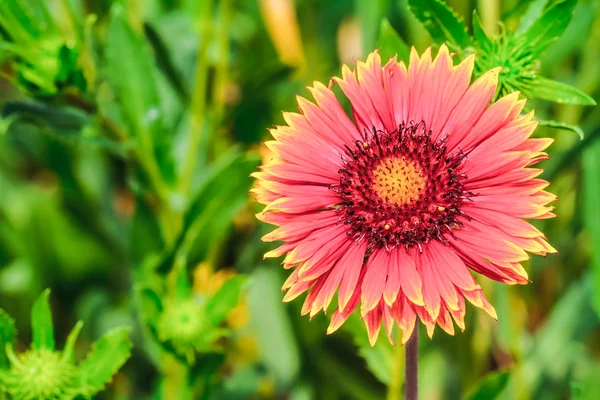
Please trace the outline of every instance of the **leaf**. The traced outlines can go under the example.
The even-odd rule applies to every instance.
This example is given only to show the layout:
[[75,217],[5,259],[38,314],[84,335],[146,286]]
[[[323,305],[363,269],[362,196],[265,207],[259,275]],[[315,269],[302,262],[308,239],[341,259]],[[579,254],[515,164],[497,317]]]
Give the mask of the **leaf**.
[[470,390],[469,394],[464,397],[468,400],[492,400],[499,396],[506,386],[510,376],[510,371],[501,371],[488,374],[481,379],[476,383],[474,388]]
[[282,274],[270,265],[266,266],[261,265],[252,272],[252,283],[248,288],[248,307],[252,311],[250,315],[250,323],[253,328],[258,348],[267,349],[269,351],[262,351],[261,358],[263,364],[268,372],[274,379],[278,387],[292,387],[299,377],[303,358],[306,354],[301,352],[299,341],[301,337],[298,325],[292,322],[288,308],[281,300],[281,287],[283,283]]
[[111,9],[111,17],[107,32],[106,54],[108,63],[107,69],[109,82],[115,88],[130,128],[138,139],[140,146],[146,157],[157,157],[159,166],[164,176],[173,179],[174,170],[173,163],[168,154],[168,145],[170,137],[166,135],[163,125],[163,113],[161,109],[160,97],[157,85],[157,70],[149,47],[145,41],[129,26],[126,12],[120,4],[115,4]]
[[527,43],[533,48],[536,55],[538,55],[550,45],[550,44],[561,36],[572,19],[574,6],[577,4],[577,0],[559,0],[550,6],[527,30],[524,34]]
[[532,394],[547,384],[546,376],[558,376],[578,366],[580,359],[577,355],[577,350],[581,349],[581,343],[585,343],[597,327],[600,320],[594,311],[590,301],[595,295],[595,276],[591,273],[587,273],[579,280],[571,283],[568,288],[553,307],[545,322],[536,332],[532,340],[532,345],[528,350],[526,358],[520,361],[517,367],[518,371],[511,375],[508,387],[513,383],[526,386]]
[[77,323],[68,336],[65,345],[62,355],[63,360],[65,360],[70,363],[74,363],[75,359],[74,349],[76,341],[83,326],[83,321],[78,321]]
[[476,40],[479,44],[480,48],[489,52],[492,48],[492,42],[481,25],[481,21],[478,15],[476,9],[473,12],[473,30],[474,36]]
[[471,44],[471,39],[467,32],[466,28],[462,22],[462,20],[446,3],[441,0],[409,0],[409,7],[415,15],[424,25],[429,32],[432,38],[438,45],[448,41],[460,47],[466,47]]
[[91,395],[101,390],[110,381],[112,377],[125,363],[131,355],[132,344],[128,337],[130,329],[127,327],[120,327],[112,330],[92,344],[92,350],[84,361],[79,366],[83,384],[86,386],[86,395]]
[[192,288],[189,281],[188,276],[188,271],[185,264],[185,261],[181,260],[184,262],[176,262],[175,265],[176,270],[175,293],[175,298],[180,301],[184,301],[189,298],[192,292]]
[[569,130],[576,133],[579,136],[580,140],[583,140],[585,136],[583,129],[577,125],[568,124],[557,121],[551,120],[540,120],[539,123],[540,126],[544,126],[550,128],[566,130]]
[[378,46],[380,49],[380,55],[384,61],[397,55],[399,61],[401,60],[408,64],[410,53],[410,48],[398,34],[391,25],[388,20],[384,18],[381,22],[380,31],[378,42]]
[[9,367],[9,362],[5,351],[7,343],[8,344],[12,345],[14,341],[15,333],[14,321],[10,315],[4,310],[0,308],[0,369]]
[[157,210],[153,209],[144,196],[138,195],[135,202],[135,212],[132,223],[130,232],[129,249],[130,256],[135,263],[139,263],[151,254],[159,254],[164,248],[164,240],[157,214]]
[[[584,222],[590,242],[591,249],[600,249],[600,211],[597,206],[600,204],[600,181],[598,178],[598,171],[600,171],[600,143],[596,142],[585,150],[583,154],[583,208]],[[592,304],[597,314],[600,316],[600,253],[597,251],[591,251],[591,260],[592,280],[594,289],[592,292]]]
[[162,300],[159,294],[151,288],[138,285],[136,285],[135,290],[136,294],[139,296],[138,301],[138,309],[143,320],[147,322],[150,326],[154,326],[157,322],[161,312],[163,311],[163,305]]
[[[518,34],[522,33],[528,30],[531,26],[541,15],[548,0],[532,0],[526,10],[521,17],[519,26],[516,32]],[[524,5],[521,2],[520,5]]]
[[50,289],[46,289],[38,298],[33,305],[31,315],[31,321],[33,341],[33,349],[43,349],[54,350],[54,337],[52,317],[49,302]]
[[240,154],[234,151],[222,157],[197,192],[184,219],[184,234],[183,243],[180,250],[182,255],[193,253],[190,257],[190,261],[205,259],[209,244],[217,242],[228,231],[234,217],[246,203],[248,199],[248,192],[253,180],[249,175],[254,172],[260,161],[258,157],[253,155]]
[[209,298],[205,304],[206,313],[212,324],[217,325],[222,322],[238,303],[246,278],[238,275],[226,281],[216,293]]
[[356,9],[356,15],[358,16],[360,23],[362,36],[363,54],[368,54],[373,48],[377,39],[377,30],[379,21],[386,15],[386,10],[389,4],[389,0],[372,0],[368,1],[358,1],[354,2]]
[[355,344],[358,346],[358,353],[365,359],[368,368],[378,380],[387,385],[391,380],[391,373],[393,373],[393,368],[395,352],[396,348],[391,345],[387,339],[379,340],[371,348],[363,321],[354,312],[343,325],[343,329],[351,334]]
[[537,98],[563,104],[574,104],[591,106],[596,105],[596,101],[591,97],[573,86],[541,77],[536,77],[534,81],[529,84],[528,95],[533,98]]

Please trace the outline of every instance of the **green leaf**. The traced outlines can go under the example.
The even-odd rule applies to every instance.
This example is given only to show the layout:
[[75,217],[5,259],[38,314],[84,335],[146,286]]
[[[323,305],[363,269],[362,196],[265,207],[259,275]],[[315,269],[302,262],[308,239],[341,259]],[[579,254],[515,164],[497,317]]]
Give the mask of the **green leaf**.
[[136,285],[135,291],[138,296],[138,309],[141,314],[142,319],[152,326],[156,324],[160,315],[163,310],[163,303],[159,294],[151,288],[138,285]]
[[7,344],[13,344],[15,335],[14,321],[10,315],[4,310],[0,308],[0,369],[9,367],[9,362],[7,358],[5,350]]
[[33,305],[31,315],[31,321],[33,341],[33,349],[43,349],[54,350],[54,335],[52,317],[49,301],[50,290],[46,289],[38,298]]
[[184,224],[182,242],[178,251],[180,256],[188,256],[188,262],[195,262],[206,258],[209,245],[216,243],[226,234],[235,216],[247,202],[248,198],[247,193],[251,186],[253,180],[249,175],[256,170],[260,160],[256,155],[238,154],[235,150],[221,157],[214,168],[205,179],[195,196],[184,218]]
[[393,373],[393,367],[396,348],[392,346],[386,338],[378,340],[372,348],[370,344],[363,321],[354,312],[343,325],[343,329],[351,334],[355,344],[358,346],[358,353],[366,361],[368,369],[372,372],[374,376],[386,385],[390,383],[391,379],[391,373]]
[[91,395],[101,390],[110,381],[112,377],[125,363],[129,358],[131,354],[132,344],[129,338],[129,333],[130,329],[127,327],[120,327],[112,330],[92,344],[92,350],[84,361],[79,366],[83,383],[86,388],[86,394]]
[[252,284],[248,286],[248,306],[250,310],[261,310],[251,313],[251,323],[258,348],[270,349],[261,353],[261,360],[269,373],[281,387],[292,387],[297,382],[300,373],[302,356],[305,356],[306,347],[301,350],[299,342],[302,338],[307,338],[312,331],[305,331],[304,337],[299,330],[299,324],[293,323],[291,319],[288,304],[282,303],[281,298],[281,287],[283,283],[282,274],[270,265],[266,266],[261,265],[252,272]]
[[410,48],[398,34],[391,25],[388,20],[384,18],[381,22],[380,31],[378,42],[378,46],[380,49],[380,54],[384,62],[389,58],[391,58],[397,55],[399,61],[401,60],[408,64],[410,53]]
[[572,19],[574,6],[577,4],[577,0],[559,0],[550,6],[527,30],[524,34],[527,43],[533,48],[537,56],[554,41],[561,36]]
[[215,294],[209,298],[205,304],[206,313],[212,324],[217,325],[221,323],[238,303],[246,278],[243,276],[235,276],[225,282]]
[[379,22],[383,16],[385,16],[389,4],[389,0],[373,0],[367,1],[360,0],[355,1],[356,13],[359,19],[361,27],[363,51],[363,54],[368,54],[373,48],[376,43],[378,35],[377,31]]
[[474,387],[465,398],[468,400],[492,400],[498,397],[505,388],[510,376],[510,371],[501,371],[488,374],[476,383]]
[[548,0],[532,0],[526,10],[521,17],[519,26],[516,32],[518,34],[522,33],[528,30],[531,26],[541,15]]
[[479,17],[475,9],[473,12],[473,30],[474,36],[476,40],[479,44],[480,48],[488,51],[492,49],[492,42],[484,30]]
[[83,326],[83,321],[78,321],[77,323],[68,336],[65,345],[62,356],[63,360],[65,360],[70,363],[74,363],[75,359],[74,349],[76,341]]
[[528,95],[533,98],[537,98],[563,104],[574,104],[591,106],[596,105],[596,101],[591,97],[581,91],[576,87],[552,80],[541,77],[537,77],[533,82],[529,84],[528,91]]
[[577,134],[582,141],[585,135],[583,130],[581,127],[552,120],[540,120],[539,123],[540,126],[544,126],[550,128],[558,129],[567,130],[571,131]]
[[120,4],[115,4],[111,9],[111,18],[107,32],[106,54],[108,63],[107,73],[109,81],[115,89],[130,128],[138,139],[140,146],[146,157],[156,157],[163,176],[173,179],[174,170],[173,163],[168,152],[169,135],[165,134],[163,123],[163,112],[161,108],[160,96],[157,85],[157,70],[148,44],[128,24],[127,13]]
[[159,254],[165,247],[162,231],[158,219],[157,210],[152,208],[151,205],[143,195],[137,195],[135,203],[135,212],[132,223],[130,233],[130,242],[129,251],[131,258],[135,263],[139,263],[151,254]]
[[[583,206],[584,216],[583,220],[587,231],[591,249],[600,249],[600,210],[597,208],[600,203],[600,181],[598,178],[598,171],[600,171],[600,142],[596,142],[585,150],[583,154]],[[597,314],[600,316],[600,253],[597,251],[590,251],[591,257],[592,280],[594,289],[592,292],[592,304]]]
[[462,20],[446,3],[441,0],[409,0],[409,6],[411,10],[415,15],[424,25],[429,32],[433,40],[438,44],[448,42],[461,47],[466,47],[471,44],[471,39],[467,32],[466,28],[462,22]]
[[183,259],[182,262],[175,262],[176,274],[177,274],[175,284],[175,298],[180,301],[184,301],[187,299],[189,299],[192,292],[192,288],[189,281],[188,276],[188,272],[185,261]]

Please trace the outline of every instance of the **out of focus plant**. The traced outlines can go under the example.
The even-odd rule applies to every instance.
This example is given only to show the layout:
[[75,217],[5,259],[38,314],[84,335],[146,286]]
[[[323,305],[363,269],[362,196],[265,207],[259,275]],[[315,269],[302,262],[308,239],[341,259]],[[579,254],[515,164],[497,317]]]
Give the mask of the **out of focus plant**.
[[86,90],[87,83],[81,67],[81,51],[79,39],[73,30],[71,37],[67,37],[57,25],[45,2],[29,2],[25,5],[22,1],[14,0],[4,0],[0,9],[0,49],[10,61],[12,68],[7,77],[24,90],[34,95],[43,96],[52,96],[68,89],[77,90],[82,92]]
[[14,320],[4,311],[0,309],[0,343],[3,347],[0,351],[0,388],[16,400],[36,400],[40,399],[57,400],[72,400],[77,397],[90,398],[105,387],[114,375],[130,357],[131,343],[128,338],[129,328],[125,327],[112,330],[92,344],[92,350],[82,362],[76,364],[75,343],[83,325],[82,320],[77,323],[67,338],[64,349],[60,351],[55,349],[54,331],[49,301],[50,290],[45,290],[34,304],[31,313],[31,322],[33,341],[30,349],[17,355],[14,350],[15,334]]
[[[475,53],[475,77],[479,76],[485,72],[497,67],[501,67],[495,99],[517,91],[524,97],[530,99],[539,99],[563,104],[596,105],[595,100],[575,87],[564,83],[546,78],[541,75],[541,56],[564,32],[571,20],[577,0],[552,0],[545,2],[541,8],[539,2],[532,2],[529,12],[525,13],[516,32],[506,29],[502,23],[500,33],[491,37],[485,31],[475,10],[473,14],[473,37],[469,34],[461,18],[443,0],[409,0],[410,9],[423,24],[436,44],[445,43],[463,59]],[[396,52],[403,60],[408,61],[408,47],[396,32],[387,25],[383,25],[380,34],[380,45],[384,54],[389,55]],[[550,120],[542,120],[540,124],[556,128],[573,130],[583,138],[583,132],[580,127]]]
[[[163,346],[167,350],[180,359],[190,365],[195,365],[199,353],[224,352],[220,340],[232,333],[224,323],[231,312],[237,305],[243,288],[244,278],[240,276],[231,276],[209,292],[202,292],[194,291],[185,269],[179,268],[176,275],[174,284],[169,287],[166,283],[155,288],[141,285],[138,289],[142,304],[142,315],[153,335]],[[217,279],[217,274],[209,273],[205,284],[213,279]]]

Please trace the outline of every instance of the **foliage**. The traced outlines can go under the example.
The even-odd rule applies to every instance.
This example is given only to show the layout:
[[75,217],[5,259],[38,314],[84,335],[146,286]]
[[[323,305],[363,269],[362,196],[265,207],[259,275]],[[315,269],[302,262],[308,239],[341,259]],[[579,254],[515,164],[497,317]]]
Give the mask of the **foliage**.
[[[325,337],[326,319],[317,315],[310,323],[299,316],[301,303],[281,303],[280,289],[286,274],[275,261],[261,258],[272,247],[259,240],[269,229],[254,220],[259,209],[250,194],[252,171],[270,155],[260,143],[268,138],[268,128],[284,122],[280,112],[294,110],[295,94],[310,95],[304,86],[340,74],[340,67],[378,47],[382,57],[408,61],[412,45],[419,51],[446,43],[457,61],[475,53],[475,75],[502,65],[497,96],[519,90],[540,122],[536,135],[555,138],[544,174],[561,200],[556,205],[558,218],[537,224],[561,254],[525,263],[533,284],[509,288],[483,281],[484,290],[498,308],[498,324],[468,309],[466,332],[421,340],[421,398],[597,398],[600,294],[599,221],[600,116],[593,106],[600,96],[600,3],[596,0],[467,1],[463,0],[327,0],[200,0],[95,1],[85,0],[4,0],[0,8],[0,295],[0,374],[3,389],[14,398],[206,399],[276,398],[375,399],[401,389],[403,348],[380,340],[370,348],[354,315],[338,333]],[[35,384],[20,378],[33,368],[44,376]],[[80,359],[77,343],[93,349]],[[33,303],[31,325],[18,316],[28,314]],[[46,287],[53,289],[53,316]],[[62,352],[55,348],[66,337]],[[21,340],[32,337],[31,348]]]
[[13,348],[15,336],[14,321],[1,309],[2,318],[3,346],[2,354],[10,363],[4,362],[0,374],[0,388],[15,399],[43,399],[72,400],[79,396],[89,398],[103,389],[131,355],[131,343],[128,337],[130,328],[117,328],[107,333],[92,344],[92,350],[79,365],[75,365],[75,343],[83,325],[81,321],[77,323],[69,335],[63,350],[58,352],[55,348],[54,331],[49,301],[50,290],[45,290],[35,302],[31,311],[31,325],[33,341],[30,349],[16,356]]

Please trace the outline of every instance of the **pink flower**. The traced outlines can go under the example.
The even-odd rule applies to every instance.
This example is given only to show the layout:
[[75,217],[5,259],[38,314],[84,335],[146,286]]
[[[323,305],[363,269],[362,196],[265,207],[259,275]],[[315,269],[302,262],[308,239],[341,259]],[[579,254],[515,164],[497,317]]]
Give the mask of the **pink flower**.
[[283,113],[288,126],[279,126],[271,131],[275,140],[266,142],[273,155],[254,176],[258,179],[254,193],[265,208],[258,218],[279,227],[262,239],[285,242],[280,247],[267,253],[265,257],[285,256],[283,267],[293,270],[283,287],[287,302],[308,291],[301,313],[313,315],[327,310],[338,292],[328,333],[337,330],[359,305],[372,345],[376,340],[383,320],[390,342],[394,320],[402,330],[402,344],[411,336],[418,316],[431,337],[436,324],[450,334],[454,334],[454,322],[464,331],[465,299],[497,319],[496,314],[468,269],[505,284],[527,284],[527,273],[519,263],[529,258],[527,252],[542,255],[556,252],[541,232],[524,220],[554,217],[548,204],[557,198],[544,190],[549,183],[537,177],[543,170],[528,167],[548,157],[543,151],[553,139],[529,139],[537,125],[532,112],[520,116],[525,102],[514,92],[491,104],[497,85],[499,68],[489,71],[470,85],[474,59],[472,55],[455,67],[445,45],[433,61],[430,48],[420,58],[413,48],[408,67],[392,58],[383,68],[377,51],[369,55],[366,63],[359,62],[355,72],[343,66],[343,78],[333,78],[351,102],[353,119],[347,116],[331,89],[317,82],[310,90],[317,104],[298,96],[301,114]]

